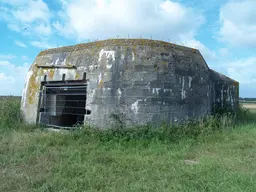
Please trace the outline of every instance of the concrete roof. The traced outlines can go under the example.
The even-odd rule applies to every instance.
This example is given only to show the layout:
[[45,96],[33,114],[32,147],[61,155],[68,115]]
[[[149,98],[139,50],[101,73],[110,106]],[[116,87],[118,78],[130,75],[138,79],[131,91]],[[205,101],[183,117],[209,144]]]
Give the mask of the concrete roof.
[[192,48],[171,43],[163,41],[146,39],[106,39],[108,40],[104,40],[86,43],[78,44],[70,46],[65,46],[57,48],[48,49],[40,52],[39,55],[40,56],[48,54],[51,54],[63,52],[69,52],[81,50],[90,48],[91,47],[117,46],[143,46],[162,47],[178,49],[185,51],[188,51],[201,54],[200,53],[197,49]]

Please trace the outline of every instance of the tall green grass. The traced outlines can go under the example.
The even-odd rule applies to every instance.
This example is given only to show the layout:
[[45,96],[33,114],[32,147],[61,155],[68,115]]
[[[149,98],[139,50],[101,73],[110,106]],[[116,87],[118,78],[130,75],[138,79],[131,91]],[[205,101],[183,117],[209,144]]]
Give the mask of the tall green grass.
[[81,137],[85,137],[86,140],[90,139],[94,139],[99,140],[104,142],[113,140],[117,140],[120,142],[124,141],[149,140],[155,140],[159,141],[170,142],[177,141],[184,138],[189,138],[194,139],[200,137],[207,136],[217,132],[221,132],[234,129],[241,126],[251,124],[249,125],[256,124],[256,114],[252,113],[248,110],[240,106],[236,114],[226,113],[226,114],[210,116],[204,118],[200,118],[193,120],[181,122],[175,125],[170,125],[164,124],[158,128],[148,125],[149,126],[128,127],[124,130],[123,126],[118,127],[114,127],[108,128],[104,130],[99,130],[93,127],[88,126],[80,127],[74,131],[74,136],[78,138]]
[[[88,136],[88,137],[102,140],[106,141],[119,139],[120,140],[126,140],[126,141],[138,139],[152,139],[168,141],[176,140],[184,137],[188,137],[195,138],[199,136],[208,135],[214,132],[220,132],[228,129],[232,129],[238,126],[248,124],[256,123],[256,114],[240,106],[236,114],[226,113],[226,114],[210,116],[204,118],[200,118],[193,120],[181,122],[175,125],[171,125],[163,124],[159,129],[149,125],[147,126],[136,126],[124,129],[122,125],[115,127],[108,128],[104,130],[100,130],[90,126],[86,126],[78,127],[74,132],[75,135]],[[30,131],[37,127],[36,126],[27,124],[23,121],[22,116],[20,109],[20,101],[16,99],[11,99],[5,98],[0,100],[0,131],[17,130]]]
[[0,98],[0,132],[3,132],[13,130],[21,130],[25,131],[30,130],[35,128],[35,126],[33,125],[29,125],[24,122],[22,116],[20,109],[20,100],[16,99],[18,98],[13,99],[10,97],[4,97]]
[[21,123],[22,123],[22,117],[20,111],[20,102],[17,100],[11,100],[7,98],[2,98],[0,101],[0,124],[1,128],[8,127],[12,127]]
[[88,126],[78,127],[75,131],[65,132],[51,132],[42,130],[34,126],[28,125],[22,121],[19,101],[1,100],[0,106],[0,191],[17,191],[21,192],[34,191],[118,191],[230,191],[256,191],[255,177],[256,173],[255,155],[256,143],[255,115],[242,108],[236,115],[229,114],[199,119],[188,122],[183,122],[178,126],[163,125],[159,128],[147,126],[124,129],[118,127],[100,130]]

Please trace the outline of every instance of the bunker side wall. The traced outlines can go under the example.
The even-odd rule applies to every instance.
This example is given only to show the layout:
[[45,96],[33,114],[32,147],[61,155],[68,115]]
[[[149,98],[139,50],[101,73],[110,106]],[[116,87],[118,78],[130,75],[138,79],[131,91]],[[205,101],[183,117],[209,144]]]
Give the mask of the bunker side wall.
[[212,91],[212,112],[215,113],[232,112],[236,112],[239,106],[239,83],[219,73],[212,70],[211,69],[211,73]]

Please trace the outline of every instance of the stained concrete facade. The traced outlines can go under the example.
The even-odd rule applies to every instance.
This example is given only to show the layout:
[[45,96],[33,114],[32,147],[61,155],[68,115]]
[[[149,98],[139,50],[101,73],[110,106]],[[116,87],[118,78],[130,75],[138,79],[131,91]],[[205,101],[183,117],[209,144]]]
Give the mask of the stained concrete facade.
[[199,117],[211,114],[217,106],[224,109],[226,105],[234,112],[238,104],[238,83],[210,69],[198,50],[165,42],[159,41],[140,39],[113,39],[47,50],[39,53],[29,70],[22,98],[22,104],[21,108],[24,115],[25,120],[30,123],[36,123],[38,118],[44,114],[38,110],[39,105],[40,91],[42,87],[42,81],[61,81],[65,73],[65,80],[81,80],[86,77],[87,91],[85,109],[90,110],[90,114],[84,116],[85,123],[101,128],[109,127],[116,123],[117,118],[121,121],[123,125],[140,125],[151,123],[158,125],[164,122],[167,123],[177,122],[184,119]]
[[212,108],[213,113],[233,112],[237,110],[239,105],[239,83],[228,77],[213,70],[211,70],[211,73],[210,78],[212,82],[212,102],[213,110]]

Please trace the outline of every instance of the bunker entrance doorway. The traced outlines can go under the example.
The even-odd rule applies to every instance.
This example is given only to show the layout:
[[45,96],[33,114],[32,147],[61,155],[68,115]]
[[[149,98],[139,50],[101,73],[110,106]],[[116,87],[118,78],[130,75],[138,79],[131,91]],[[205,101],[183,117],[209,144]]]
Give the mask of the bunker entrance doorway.
[[85,115],[90,115],[90,110],[86,110],[86,103],[87,83],[78,81],[65,82],[61,81],[62,82],[48,82],[42,83],[39,101],[39,105],[38,112],[39,113],[38,122],[41,124],[52,127],[62,127],[66,128],[73,127],[76,125],[81,125],[84,123],[84,119]]

